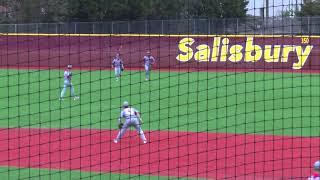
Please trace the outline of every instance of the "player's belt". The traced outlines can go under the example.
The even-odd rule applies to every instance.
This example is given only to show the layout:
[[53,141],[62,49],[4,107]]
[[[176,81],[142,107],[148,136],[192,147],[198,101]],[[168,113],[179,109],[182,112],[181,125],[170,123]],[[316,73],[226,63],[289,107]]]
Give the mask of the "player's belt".
[[137,117],[133,115],[134,116],[127,116],[126,118],[128,119],[137,118]]

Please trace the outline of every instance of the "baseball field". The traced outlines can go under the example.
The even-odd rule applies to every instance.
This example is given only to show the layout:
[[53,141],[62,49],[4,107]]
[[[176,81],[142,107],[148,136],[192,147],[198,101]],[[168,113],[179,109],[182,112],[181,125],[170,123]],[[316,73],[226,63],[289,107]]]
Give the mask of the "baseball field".
[[[20,38],[19,34],[2,40],[1,57],[0,84],[0,173],[3,178],[32,179],[127,179],[131,178],[152,179],[200,178],[205,179],[224,179],[237,177],[239,179],[283,179],[307,177],[311,172],[312,163],[318,158],[320,142],[320,79],[313,62],[298,57],[290,59],[294,54],[287,54],[287,60],[260,68],[266,63],[242,65],[246,62],[235,64],[218,64],[213,68],[207,65],[179,64],[176,59],[179,52],[169,39],[169,47],[165,45],[168,41],[164,41],[148,46],[153,50],[155,58],[159,60],[152,72],[150,81],[144,81],[145,75],[143,70],[139,70],[140,62],[137,58],[143,56],[145,47],[134,51],[130,51],[151,41],[140,41],[138,45],[128,38],[119,40],[113,47],[110,39],[107,43],[85,43],[88,49],[83,48],[83,42],[74,44],[70,41],[47,46],[42,49],[41,38],[54,38],[50,36],[32,36],[26,35],[13,42],[9,38]],[[113,140],[118,132],[117,122],[123,101],[129,101],[131,105],[141,112],[144,123],[142,127],[149,142],[143,145],[134,129],[127,133],[120,143],[114,145]],[[76,101],[68,97],[63,101],[58,100],[63,83],[63,67],[70,63],[74,65],[72,80],[76,93],[81,98]],[[110,69],[111,57],[118,48],[122,47],[126,67],[120,81],[115,81],[114,72]],[[299,71],[294,71],[291,67],[298,67]],[[299,59],[298,65],[291,63]],[[178,37],[173,42],[180,42]],[[284,64],[277,68],[277,63]],[[311,51],[311,59],[315,59]]]

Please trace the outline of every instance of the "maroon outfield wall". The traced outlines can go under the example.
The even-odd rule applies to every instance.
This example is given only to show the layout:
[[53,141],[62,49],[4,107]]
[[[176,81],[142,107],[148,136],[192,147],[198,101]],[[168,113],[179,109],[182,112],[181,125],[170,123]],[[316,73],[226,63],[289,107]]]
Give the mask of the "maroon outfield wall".
[[0,36],[1,67],[38,67],[61,68],[68,64],[72,64],[76,67],[83,68],[109,68],[111,64],[111,60],[119,48],[127,68],[137,68],[142,67],[142,58],[145,54],[146,50],[150,49],[157,61],[156,68],[181,68],[200,69],[204,70],[209,69],[239,69],[250,70],[254,69],[261,70],[271,70],[275,69],[286,70],[320,70],[320,63],[319,59],[320,53],[319,45],[320,43],[319,38],[315,37],[269,36],[221,36],[217,37],[213,36],[164,36],[132,35],[128,36],[120,35],[115,36],[107,35],[31,35],[14,34]]

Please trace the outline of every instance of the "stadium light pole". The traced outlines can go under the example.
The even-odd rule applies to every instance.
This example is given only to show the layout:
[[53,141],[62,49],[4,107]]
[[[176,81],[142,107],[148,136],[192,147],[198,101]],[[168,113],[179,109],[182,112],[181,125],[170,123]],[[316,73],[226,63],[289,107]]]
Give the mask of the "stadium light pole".
[[269,17],[269,0],[265,0],[265,4],[266,14],[265,16],[267,20]]

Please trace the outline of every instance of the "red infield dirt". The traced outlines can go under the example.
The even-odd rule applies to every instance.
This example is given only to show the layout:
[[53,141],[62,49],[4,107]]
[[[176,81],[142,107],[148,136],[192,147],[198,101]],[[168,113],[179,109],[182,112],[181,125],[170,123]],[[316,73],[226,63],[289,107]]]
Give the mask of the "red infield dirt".
[[234,134],[154,131],[146,132],[147,138],[151,141],[147,144],[142,144],[134,131],[128,132],[121,143],[115,144],[111,141],[118,132],[113,130],[47,129],[0,129],[0,165],[5,166],[41,168],[68,170],[77,170],[107,173],[108,172],[162,176],[170,176],[215,179],[235,178],[240,179],[287,179],[300,177],[304,178],[311,174],[312,164],[320,154],[320,138],[274,136]]

